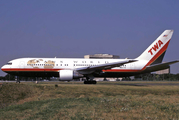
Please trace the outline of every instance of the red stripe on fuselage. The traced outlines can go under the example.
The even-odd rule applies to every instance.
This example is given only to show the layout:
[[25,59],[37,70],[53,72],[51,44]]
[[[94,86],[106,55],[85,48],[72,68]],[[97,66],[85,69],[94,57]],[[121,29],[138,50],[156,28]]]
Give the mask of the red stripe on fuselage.
[[33,69],[25,68],[20,68],[22,69],[18,68],[5,68],[3,69],[2,70],[2,71],[7,72],[15,71],[20,72],[32,72],[30,71],[37,72],[54,72],[52,71],[56,72],[60,70],[63,70],[61,69],[39,69],[41,68],[37,69],[35,69],[31,68]]

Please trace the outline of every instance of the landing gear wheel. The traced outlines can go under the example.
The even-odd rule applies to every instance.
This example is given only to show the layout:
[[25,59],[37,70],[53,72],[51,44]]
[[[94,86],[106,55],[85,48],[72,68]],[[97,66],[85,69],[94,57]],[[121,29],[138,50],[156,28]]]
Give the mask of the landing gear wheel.
[[94,84],[98,83],[94,80],[90,81],[84,81],[84,84]]

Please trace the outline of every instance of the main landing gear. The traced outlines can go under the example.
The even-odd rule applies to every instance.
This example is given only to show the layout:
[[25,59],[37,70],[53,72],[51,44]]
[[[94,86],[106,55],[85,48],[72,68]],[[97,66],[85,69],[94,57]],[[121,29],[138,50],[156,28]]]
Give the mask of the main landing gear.
[[90,80],[88,81],[84,81],[84,84],[94,84],[98,83],[94,80]]
[[84,84],[96,84],[97,83],[96,80],[92,80],[95,78],[92,76],[89,77],[88,75],[85,80],[84,78]]
[[94,76],[93,75],[90,75],[86,76],[86,79],[84,79],[84,84],[94,84],[98,83],[94,80]]

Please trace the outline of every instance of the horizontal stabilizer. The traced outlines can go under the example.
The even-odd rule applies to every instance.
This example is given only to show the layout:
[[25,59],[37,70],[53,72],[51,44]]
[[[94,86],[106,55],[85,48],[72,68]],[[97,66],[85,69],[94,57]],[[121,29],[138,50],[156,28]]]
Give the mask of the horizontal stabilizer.
[[156,64],[148,66],[147,66],[145,71],[150,72],[161,70],[169,68],[169,65],[179,62],[179,60],[176,60],[174,61],[163,63]]

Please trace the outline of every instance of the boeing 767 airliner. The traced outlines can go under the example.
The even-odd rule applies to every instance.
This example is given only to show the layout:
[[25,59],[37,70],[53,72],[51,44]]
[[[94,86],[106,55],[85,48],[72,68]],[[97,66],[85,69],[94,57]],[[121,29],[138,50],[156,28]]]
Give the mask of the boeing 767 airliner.
[[173,30],[165,30],[143,53],[138,57],[134,59],[94,59],[72,58],[21,58],[9,61],[8,63],[1,68],[1,70],[5,72],[16,76],[39,77],[59,77],[59,80],[64,81],[68,81],[79,78],[86,78],[86,81],[83,83],[95,83],[97,82],[92,79],[95,77],[124,77],[151,72],[160,70],[165,69],[169,67],[169,65],[174,63],[179,62],[178,60],[162,63],[163,58],[170,41],[173,33]]

